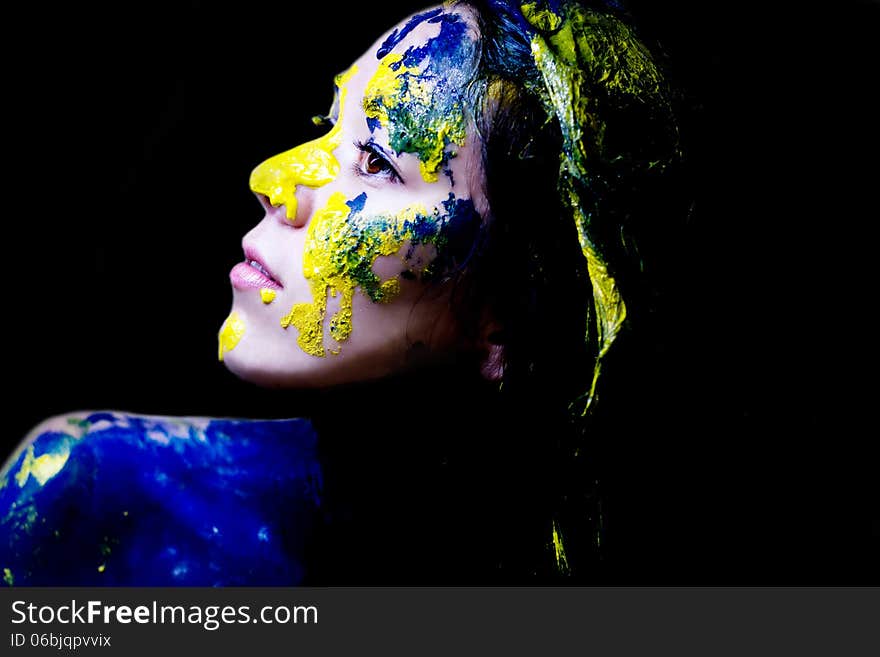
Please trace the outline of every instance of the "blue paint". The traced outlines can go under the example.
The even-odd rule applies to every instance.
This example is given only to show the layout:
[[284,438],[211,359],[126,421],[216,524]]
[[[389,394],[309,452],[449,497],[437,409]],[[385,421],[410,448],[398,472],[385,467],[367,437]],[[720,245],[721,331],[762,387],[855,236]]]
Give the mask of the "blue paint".
[[[469,26],[460,14],[452,12],[436,12],[424,21],[441,25],[439,33],[421,45],[408,47],[399,60],[388,64],[392,71],[398,71],[399,89],[394,98],[372,97],[368,103],[381,106],[388,117],[388,124],[383,126],[375,119],[367,118],[367,125],[371,133],[382,126],[388,131],[388,144],[397,153],[415,153],[422,162],[436,158],[438,135],[448,125],[461,125],[465,120],[461,91],[465,88],[475,61],[476,43],[469,31]],[[452,153],[444,151],[439,166],[445,170]],[[420,93],[410,93],[410,83],[419,84]],[[445,136],[442,145],[444,149],[451,144],[451,136]],[[426,82],[430,82],[430,92],[426,98],[424,92]]]
[[377,59],[381,59],[385,56],[413,30],[420,24],[426,20],[434,18],[443,13],[443,8],[441,7],[420,14],[414,15],[406,24],[403,28],[394,30],[389,37],[385,40],[377,51],[376,55]]
[[401,61],[406,67],[418,67],[426,57],[431,57],[431,67],[447,67],[462,63],[464,44],[472,41],[468,36],[468,26],[459,14],[452,13],[446,13],[434,19],[431,23],[441,23],[440,33],[435,37],[430,39],[422,46],[412,46],[406,50]]
[[[24,452],[0,474],[0,534],[0,568],[10,568],[16,585],[296,585],[305,577],[304,556],[315,523],[321,521],[322,472],[317,460],[315,432],[306,420],[262,421],[212,420],[204,430],[190,424],[183,437],[174,436],[167,424],[145,418],[96,412],[87,419],[83,429],[71,428],[71,433],[47,432],[33,440],[34,455],[70,450],[63,469],[41,486],[32,476],[21,488],[14,479],[25,457]],[[98,421],[110,424],[103,428],[93,426]]]
[[362,211],[365,205],[367,198],[367,194],[363,192],[353,199],[346,202],[346,204],[350,209],[351,213],[358,213]]

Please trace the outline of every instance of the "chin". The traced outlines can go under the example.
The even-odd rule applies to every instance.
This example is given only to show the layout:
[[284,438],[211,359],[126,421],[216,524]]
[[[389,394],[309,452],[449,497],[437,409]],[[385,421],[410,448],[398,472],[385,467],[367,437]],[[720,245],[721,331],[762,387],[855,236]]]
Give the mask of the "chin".
[[226,353],[223,362],[230,371],[243,380],[265,388],[313,389],[330,387],[381,378],[391,373],[395,368],[391,366],[388,358],[367,357],[352,350],[336,355],[329,354],[322,358],[309,355],[299,350],[281,355],[242,340],[236,348]]
[[321,386],[320,373],[315,366],[309,366],[305,363],[299,364],[281,363],[277,360],[266,359],[265,353],[259,357],[248,357],[247,351],[235,349],[225,354],[223,363],[228,370],[244,381],[266,388],[313,388]]

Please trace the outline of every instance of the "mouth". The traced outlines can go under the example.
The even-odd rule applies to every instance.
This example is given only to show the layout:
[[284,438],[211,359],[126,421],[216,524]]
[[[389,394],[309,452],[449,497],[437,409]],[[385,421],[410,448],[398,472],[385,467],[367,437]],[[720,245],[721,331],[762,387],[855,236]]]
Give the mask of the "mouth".
[[230,279],[233,286],[237,289],[255,289],[266,288],[278,290],[283,289],[283,285],[269,268],[265,264],[257,251],[249,246],[245,246],[245,260],[235,265],[230,272]]

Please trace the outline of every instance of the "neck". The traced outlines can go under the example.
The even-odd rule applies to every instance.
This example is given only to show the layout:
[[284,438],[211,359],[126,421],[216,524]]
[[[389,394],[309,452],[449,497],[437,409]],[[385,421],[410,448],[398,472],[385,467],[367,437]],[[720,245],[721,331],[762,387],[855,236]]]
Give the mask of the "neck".
[[324,474],[325,511],[328,518],[317,561],[324,567],[314,574],[315,583],[437,583],[490,581],[507,549],[526,549],[526,535],[535,535],[532,515],[537,517],[540,495],[534,491],[534,469],[540,466],[536,453],[524,448],[523,433],[511,429],[529,417],[527,411],[512,418],[504,411],[495,385],[453,367],[402,375],[386,380],[339,389],[323,394],[313,419],[318,435]]

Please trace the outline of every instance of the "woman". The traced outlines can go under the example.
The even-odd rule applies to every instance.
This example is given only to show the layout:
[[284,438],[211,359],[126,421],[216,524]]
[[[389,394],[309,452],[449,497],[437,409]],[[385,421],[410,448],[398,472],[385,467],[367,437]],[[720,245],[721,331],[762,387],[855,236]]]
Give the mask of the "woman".
[[38,426],[4,467],[0,498],[4,512],[0,561],[7,584],[122,584],[473,583],[587,575],[601,543],[602,514],[589,472],[584,428],[595,413],[606,361],[619,334],[638,318],[644,294],[635,234],[646,231],[663,175],[678,156],[678,133],[664,79],[650,54],[613,7],[553,2],[456,2],[417,13],[385,34],[335,80],[336,93],[325,136],[268,159],[252,171],[250,184],[266,213],[243,240],[243,261],[232,269],[233,307],[219,334],[219,357],[238,377],[268,387],[328,389],[309,420],[242,421],[84,413],[54,418]]

